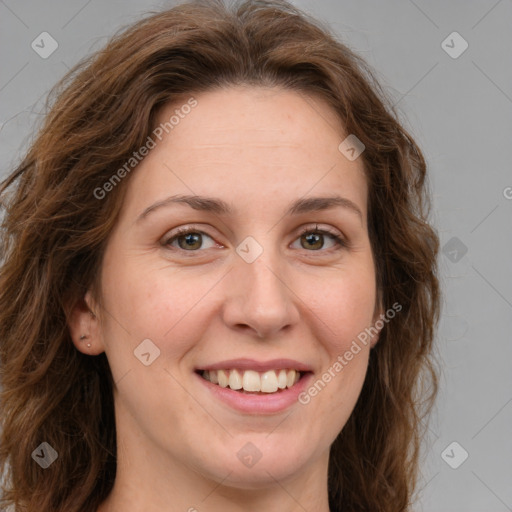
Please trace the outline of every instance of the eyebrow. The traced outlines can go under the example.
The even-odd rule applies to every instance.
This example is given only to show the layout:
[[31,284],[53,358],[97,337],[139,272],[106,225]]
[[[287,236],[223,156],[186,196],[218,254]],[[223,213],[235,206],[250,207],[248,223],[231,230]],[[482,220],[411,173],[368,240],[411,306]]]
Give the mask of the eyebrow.
[[[175,204],[185,204],[196,210],[215,213],[221,215],[231,215],[235,210],[226,202],[220,199],[216,198],[194,195],[174,195],[157,202],[146,208],[139,216],[136,222],[141,221],[151,213],[158,209]],[[288,208],[284,215],[294,215],[331,209],[335,207],[342,207],[356,214],[363,220],[363,214],[357,205],[349,199],[336,195],[328,197],[317,197],[301,198],[294,201]]]

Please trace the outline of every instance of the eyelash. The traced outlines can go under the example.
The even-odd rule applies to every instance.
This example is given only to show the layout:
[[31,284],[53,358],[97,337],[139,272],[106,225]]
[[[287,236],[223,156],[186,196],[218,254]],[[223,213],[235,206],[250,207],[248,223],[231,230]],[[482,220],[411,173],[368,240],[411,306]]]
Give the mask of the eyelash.
[[[314,228],[310,227],[306,227],[302,229],[297,238],[299,238],[306,234],[311,233],[326,235],[332,238],[336,245],[336,247],[326,251],[318,250],[306,251],[309,252],[326,252],[337,251],[350,248],[348,241],[344,239],[338,234],[327,229],[318,229],[318,225]],[[163,242],[162,246],[167,247],[174,241],[183,236],[191,233],[205,235],[213,239],[213,237],[202,231],[191,226],[186,228],[178,228],[175,234]],[[195,250],[187,251],[180,248],[174,248],[182,252],[191,253],[202,252],[199,250]]]

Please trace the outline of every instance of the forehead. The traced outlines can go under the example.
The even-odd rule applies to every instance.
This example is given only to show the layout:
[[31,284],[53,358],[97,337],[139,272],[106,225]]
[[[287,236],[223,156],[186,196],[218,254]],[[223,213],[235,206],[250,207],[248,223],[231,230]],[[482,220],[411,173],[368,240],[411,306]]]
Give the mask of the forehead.
[[[172,131],[166,142],[175,146],[184,144],[218,151],[225,147],[237,147],[238,149],[269,148],[286,152],[290,150],[307,152],[314,148],[314,156],[318,158],[318,153],[333,145],[336,150],[339,140],[343,135],[341,123],[334,111],[322,100],[297,91],[280,88],[271,88],[239,86],[205,92],[194,96],[197,104]],[[161,109],[157,121],[161,126],[185,106],[185,98],[179,102],[174,102]]]
[[366,211],[366,183],[362,159],[348,161],[337,148],[346,136],[337,114],[322,100],[299,92],[276,88],[233,87],[193,95],[195,104],[191,109],[183,106],[189,104],[190,96],[167,105],[159,112],[156,128],[161,127],[162,140],[156,139],[156,146],[141,163],[131,181],[129,198],[140,210],[148,200],[176,193],[205,195],[225,198],[232,203],[238,199],[247,205],[249,200],[255,204],[265,200],[286,201],[306,195],[327,195],[334,192],[348,197]]

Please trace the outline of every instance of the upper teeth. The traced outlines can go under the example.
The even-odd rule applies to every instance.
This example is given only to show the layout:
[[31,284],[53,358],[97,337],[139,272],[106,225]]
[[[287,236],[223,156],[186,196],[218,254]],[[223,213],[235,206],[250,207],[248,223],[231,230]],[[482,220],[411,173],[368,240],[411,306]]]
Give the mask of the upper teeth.
[[229,387],[234,390],[243,390],[251,392],[260,392],[271,393],[281,389],[292,387],[300,378],[300,372],[292,369],[288,370],[283,369],[279,370],[271,370],[263,372],[259,372],[251,370],[246,371],[233,369],[234,370],[206,370],[202,372],[202,376],[207,380],[222,387]]

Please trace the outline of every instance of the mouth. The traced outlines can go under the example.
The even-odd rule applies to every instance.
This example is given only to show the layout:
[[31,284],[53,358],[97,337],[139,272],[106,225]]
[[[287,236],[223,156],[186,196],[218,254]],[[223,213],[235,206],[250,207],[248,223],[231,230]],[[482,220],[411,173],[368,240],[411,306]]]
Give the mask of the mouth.
[[233,369],[225,369],[195,370],[200,377],[214,385],[244,394],[257,395],[267,395],[278,394],[294,386],[310,372],[287,368],[274,369],[263,371],[259,371],[251,369]]
[[250,358],[238,358],[197,366],[194,371],[201,386],[211,398],[224,404],[242,414],[255,415],[265,415],[280,414],[299,403],[298,398],[314,378],[313,367],[306,363],[287,358],[278,358],[266,361]]

